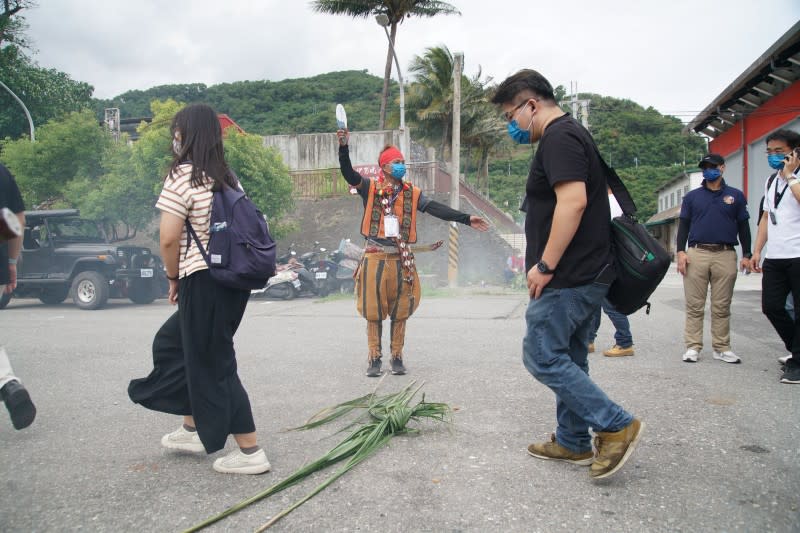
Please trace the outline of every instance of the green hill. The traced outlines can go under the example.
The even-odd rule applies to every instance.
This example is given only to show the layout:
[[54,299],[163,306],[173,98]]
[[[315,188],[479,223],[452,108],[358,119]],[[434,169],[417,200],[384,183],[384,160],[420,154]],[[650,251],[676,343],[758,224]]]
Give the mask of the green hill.
[[201,102],[209,104],[219,112],[227,114],[248,132],[264,135],[307,133],[330,131],[335,127],[334,111],[337,103],[345,104],[348,114],[348,126],[354,130],[369,130],[377,128],[383,79],[361,71],[344,71],[323,74],[309,78],[289,79],[277,82],[267,81],[243,81],[207,86],[203,84],[164,85],[144,90],[129,91],[108,100],[95,100],[95,110],[101,118],[104,108],[118,107],[122,118],[145,117],[150,115],[149,105],[152,100],[170,98],[187,103]]
[[[341,71],[311,77],[276,81],[243,81],[207,86],[203,84],[164,85],[141,91],[129,91],[109,100],[93,100],[99,118],[106,107],[119,107],[122,118],[150,116],[150,101],[170,98],[186,103],[203,102],[228,115],[250,133],[266,135],[333,131],[335,105],[340,102],[347,107],[350,130],[373,130],[378,124],[382,78],[360,71]],[[646,218],[655,212],[656,200],[653,191],[682,170],[684,159],[691,168],[705,151],[705,141],[698,136],[684,134],[682,122],[676,117],[662,115],[652,107],[646,108],[630,100],[592,94],[580,94],[580,98],[591,100],[589,116],[590,128],[601,152],[609,164],[615,167],[626,182],[639,208],[640,218]],[[509,151],[509,143],[490,159],[487,195],[518,219],[517,207],[524,188],[532,153],[529,147],[514,147]],[[464,168],[469,181],[475,169]],[[409,124],[414,138],[414,125]],[[462,144],[465,153],[470,148]]]

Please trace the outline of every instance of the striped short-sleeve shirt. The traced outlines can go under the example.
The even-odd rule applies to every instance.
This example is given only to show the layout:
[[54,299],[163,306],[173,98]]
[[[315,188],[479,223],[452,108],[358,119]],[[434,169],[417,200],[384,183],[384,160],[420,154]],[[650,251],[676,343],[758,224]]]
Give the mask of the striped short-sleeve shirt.
[[[164,185],[156,205],[159,210],[170,213],[184,219],[188,219],[205,249],[207,249],[210,237],[209,228],[210,213],[213,195],[212,191],[213,179],[208,179],[202,187],[193,187],[191,183],[192,164],[184,164],[177,167],[175,171],[165,179]],[[199,270],[208,268],[193,238],[187,250],[187,232],[184,224],[180,240],[179,277],[183,278]]]

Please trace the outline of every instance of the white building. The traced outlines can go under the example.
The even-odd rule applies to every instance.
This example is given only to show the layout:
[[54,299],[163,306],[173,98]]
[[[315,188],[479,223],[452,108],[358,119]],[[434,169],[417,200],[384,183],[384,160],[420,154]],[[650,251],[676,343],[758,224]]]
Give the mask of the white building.
[[702,180],[702,172],[699,170],[687,173],[683,172],[656,190],[658,196],[657,211],[645,224],[649,230],[661,243],[674,259],[680,211],[683,199],[690,190],[700,187]]

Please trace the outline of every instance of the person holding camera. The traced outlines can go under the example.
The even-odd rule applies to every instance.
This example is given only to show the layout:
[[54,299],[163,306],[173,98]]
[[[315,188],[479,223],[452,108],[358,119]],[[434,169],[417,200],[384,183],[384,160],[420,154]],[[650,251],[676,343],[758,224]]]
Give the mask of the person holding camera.
[[[31,425],[36,415],[36,409],[26,388],[14,374],[4,346],[0,345],[0,397],[5,404],[9,412],[13,426],[18,430],[23,429]],[[21,249],[22,235],[17,235],[4,242],[0,239],[0,294],[12,292],[16,288],[17,270],[17,263]],[[0,164],[0,208],[7,208],[16,215],[21,226],[25,226],[24,208],[23,201],[18,187],[12,175],[4,165]]]
[[[786,359],[781,383],[800,384],[800,313],[796,312],[800,303],[800,213],[800,180],[797,173],[800,168],[800,133],[785,128],[771,133],[766,140],[769,165],[777,172],[766,181],[762,215],[759,221],[754,252],[751,261],[751,268],[757,272],[762,272],[762,310],[779,335],[792,356]],[[792,296],[795,312],[793,318],[785,308],[788,295]],[[762,265],[760,264],[762,251],[768,240],[769,246]]]
[[704,176],[701,187],[690,191],[682,201],[677,239],[677,270],[683,277],[686,311],[684,337],[686,348],[681,360],[691,363],[697,362],[703,345],[703,325],[705,305],[709,288],[711,293],[711,330],[713,358],[728,363],[740,363],[741,359],[730,348],[730,309],[737,272],[737,255],[734,247],[740,242],[743,255],[739,265],[744,270],[750,271],[750,259],[751,237],[746,199],[742,191],[727,185],[722,177],[725,170],[725,160],[720,154],[709,153],[698,162]]

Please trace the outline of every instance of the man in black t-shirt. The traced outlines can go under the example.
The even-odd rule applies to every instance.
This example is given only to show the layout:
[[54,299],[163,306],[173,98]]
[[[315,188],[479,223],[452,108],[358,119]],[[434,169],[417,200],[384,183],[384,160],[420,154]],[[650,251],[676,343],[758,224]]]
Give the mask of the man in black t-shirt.
[[[523,361],[530,373],[556,393],[558,427],[548,442],[530,444],[527,451],[535,457],[591,466],[590,475],[596,479],[608,477],[620,469],[632,453],[645,426],[613,401],[589,378],[587,340],[593,325],[593,318],[614,278],[610,236],[610,216],[606,178],[596,146],[588,131],[557,106],[551,84],[535,70],[521,70],[501,83],[491,101],[503,108],[510,136],[521,144],[538,143],[526,186],[526,260],[527,282],[531,299],[526,312],[527,333],[523,343]],[[597,453],[593,455],[589,427],[595,431]]]
[[[0,343],[0,397],[5,404],[11,416],[12,423],[16,429],[22,429],[30,425],[34,420],[36,411],[28,392],[18,379],[14,375],[5,349]],[[22,237],[20,236],[5,242],[0,242],[0,295],[11,293],[16,286],[16,267],[21,248]],[[0,163],[0,208],[7,207],[18,217],[20,223],[24,228],[24,207],[20,193],[12,174]]]

